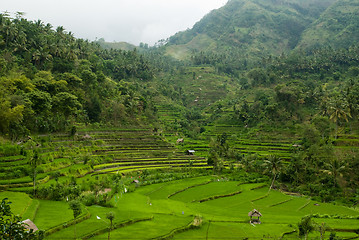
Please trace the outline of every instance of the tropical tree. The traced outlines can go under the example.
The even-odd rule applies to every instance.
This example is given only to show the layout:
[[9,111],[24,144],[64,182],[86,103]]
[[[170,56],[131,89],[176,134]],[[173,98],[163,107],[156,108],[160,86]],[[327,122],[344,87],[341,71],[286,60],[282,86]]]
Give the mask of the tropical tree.
[[230,150],[227,140],[228,137],[226,133],[222,133],[221,135],[218,135],[216,140],[212,139],[209,145],[210,147],[208,162],[209,165],[213,165],[213,170],[218,173],[219,173],[223,170],[224,166],[223,158],[228,158],[228,157]]
[[292,184],[297,185],[298,185],[304,182],[305,175],[307,168],[306,163],[304,160],[305,155],[304,153],[301,153],[293,155],[290,162],[285,169],[285,173],[283,177],[286,177]]
[[324,222],[321,223],[323,224],[318,224],[317,229],[318,230],[319,230],[321,236],[320,239],[323,240],[324,238],[325,230],[326,232],[327,228]]
[[330,120],[325,116],[316,116],[312,121],[312,122],[317,130],[320,132],[323,141],[329,139],[330,133],[332,129],[331,127]]
[[356,83],[353,79],[350,79],[347,85],[346,95],[346,99],[348,106],[349,111],[350,109],[350,114],[352,118],[357,119],[358,119],[359,111],[359,84],[358,80]]
[[110,226],[108,236],[108,240],[110,240],[110,235],[113,225],[113,221],[115,217],[115,214],[113,212],[109,212],[106,214],[106,218],[110,220]]
[[333,176],[334,185],[337,186],[338,182],[338,179],[346,169],[347,163],[343,161],[341,161],[336,158],[332,158],[329,163],[325,163],[325,168],[327,169],[323,171]]
[[67,92],[60,92],[53,97],[52,104],[52,108],[53,110],[63,114],[67,119],[71,114],[75,114],[78,109],[81,109],[82,105],[78,102],[78,98],[75,96]]
[[351,114],[350,110],[346,102],[338,97],[336,97],[329,102],[327,111],[329,115],[329,117],[336,125],[336,131],[335,138],[337,138],[338,131],[338,127],[342,121],[348,122],[351,117],[352,117]]
[[0,99],[0,110],[1,108],[0,115],[0,132],[7,132],[11,123],[19,123],[23,120],[24,105],[18,105],[14,107],[11,107],[11,102],[7,100],[3,99]]
[[308,239],[308,234],[314,230],[315,229],[312,221],[310,216],[304,216],[298,224],[299,236],[299,237],[303,238],[303,236],[305,240]]
[[281,169],[282,163],[282,159],[280,158],[276,155],[270,155],[267,160],[264,160],[264,163],[268,171],[269,170],[272,174],[273,176],[270,188],[269,189],[269,190],[273,188],[275,180]]
[[[70,202],[69,203],[69,207],[73,212],[74,220],[76,220],[76,219],[82,212],[81,203],[79,201],[75,200],[74,200]],[[76,223],[75,221],[74,230],[74,239],[76,240]]]
[[29,164],[32,170],[33,189],[33,195],[36,196],[36,182],[37,168],[40,163],[39,155],[37,150],[32,151],[28,152],[29,156],[28,155],[29,159],[28,164]]

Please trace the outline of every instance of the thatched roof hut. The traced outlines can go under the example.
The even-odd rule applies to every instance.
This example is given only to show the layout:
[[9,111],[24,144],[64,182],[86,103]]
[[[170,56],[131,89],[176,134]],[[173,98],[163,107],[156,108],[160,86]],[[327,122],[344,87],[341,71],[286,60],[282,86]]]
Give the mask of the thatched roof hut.
[[188,150],[186,151],[187,155],[194,155],[195,151],[196,150]]
[[29,232],[32,228],[33,232],[39,231],[38,230],[38,229],[36,225],[29,219],[27,219],[21,222],[25,229],[27,229]]
[[248,216],[251,217],[261,217],[262,215],[258,210],[254,209],[248,213]]
[[89,140],[93,138],[89,135],[87,134],[83,136],[82,137],[83,140]]
[[248,215],[250,218],[250,223],[255,224],[261,224],[260,217],[262,217],[262,215],[258,210],[254,209],[248,213]]

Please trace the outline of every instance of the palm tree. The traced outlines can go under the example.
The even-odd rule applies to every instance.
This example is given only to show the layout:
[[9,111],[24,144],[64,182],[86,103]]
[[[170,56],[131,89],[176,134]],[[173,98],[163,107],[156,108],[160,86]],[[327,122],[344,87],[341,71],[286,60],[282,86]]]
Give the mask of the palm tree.
[[324,239],[324,235],[327,229],[327,228],[324,222],[321,222],[323,223],[319,225],[318,223],[317,229],[320,233],[320,239],[322,240]]
[[115,219],[115,214],[112,212],[110,212],[106,214],[106,218],[110,220],[110,226],[108,236],[108,240],[110,240],[110,233],[112,229],[113,223],[114,217]]
[[37,169],[38,165],[40,162],[38,151],[32,151],[34,152],[30,152],[29,162],[28,163],[32,169],[33,171],[32,175],[33,185],[33,193],[35,197],[36,191],[36,179]]
[[44,24],[41,20],[37,20],[35,23],[36,26],[41,28],[45,25]]
[[11,22],[8,18],[4,18],[7,20],[3,22],[3,27],[2,25],[3,30],[3,34],[5,37],[5,44],[7,48],[17,42],[15,40],[18,33],[18,29],[16,25]]
[[39,50],[35,50],[33,54],[32,55],[32,59],[35,63],[37,66],[40,62],[41,58],[41,54]]
[[303,235],[305,240],[308,238],[308,234],[314,230],[314,226],[310,217],[308,216],[306,216],[302,218],[300,223],[298,223],[299,234],[299,235],[302,239]]
[[65,33],[66,35],[65,30],[63,26],[58,26],[56,29],[57,34],[62,38],[65,38]]
[[342,100],[338,98],[335,98],[335,99],[330,102],[329,102],[327,111],[329,115],[329,117],[336,125],[336,133],[335,138],[337,138],[338,128],[339,125],[341,121],[345,121],[348,122],[351,117],[351,115],[350,110],[345,101]]
[[45,32],[49,33],[52,29],[53,26],[49,23],[47,23],[45,27],[44,26]]
[[282,163],[282,159],[280,158],[276,155],[270,155],[267,160],[264,160],[264,163],[268,170],[272,173],[273,177],[271,185],[269,189],[269,190],[273,188],[274,182],[278,173],[280,172],[281,167]]
[[342,176],[342,172],[345,170],[346,166],[346,162],[338,160],[337,158],[333,158],[329,163],[325,163],[325,166],[327,169],[323,171],[333,176],[334,184],[336,186],[338,182],[337,180],[339,176]]
[[298,185],[303,182],[303,176],[307,168],[305,161],[303,161],[303,154],[299,154],[297,155],[293,155],[289,165],[287,167],[287,172],[289,171],[292,176],[292,183],[296,185]]

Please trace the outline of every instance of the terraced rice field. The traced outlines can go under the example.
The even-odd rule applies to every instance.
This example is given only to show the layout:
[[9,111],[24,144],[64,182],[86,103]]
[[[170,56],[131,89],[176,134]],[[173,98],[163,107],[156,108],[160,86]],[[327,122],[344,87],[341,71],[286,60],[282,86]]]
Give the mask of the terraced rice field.
[[[304,196],[291,196],[274,190],[268,191],[268,186],[262,183],[248,184],[235,181],[229,181],[208,176],[200,177],[144,186],[138,186],[134,192],[115,195],[111,201],[115,207],[109,208],[95,206],[87,207],[82,215],[87,216],[76,225],[77,237],[81,239],[107,239],[109,222],[106,218],[106,213],[112,211],[116,215],[114,223],[115,228],[111,233],[111,239],[162,239],[166,237],[177,239],[278,239],[298,239],[297,224],[303,216],[311,214],[314,223],[326,226],[325,239],[328,239],[331,232],[335,232],[337,236],[345,237],[358,238],[359,222],[359,213],[358,209],[329,204],[315,202]],[[71,223],[71,212],[68,208],[66,202],[53,202],[40,200],[34,215],[35,222],[40,229],[49,230],[62,224],[62,228],[47,235],[46,239],[69,239],[74,237],[74,227]],[[262,224],[254,225],[249,223],[248,212],[254,209],[259,210],[262,215],[261,220]],[[191,226],[196,215],[202,222],[201,226]],[[309,239],[319,238],[319,231],[314,231],[310,234]],[[37,207],[33,206],[27,208],[23,215],[30,215],[26,212],[35,212],[30,208]],[[16,207],[16,211],[21,212],[24,208]],[[11,194],[11,198],[20,198],[15,194]]]
[[[38,136],[33,139],[37,144],[40,162],[38,169],[37,180],[38,184],[45,184],[52,180],[54,174],[60,175],[60,179],[73,176],[79,179],[89,176],[112,173],[122,173],[147,169],[178,168],[188,167],[195,168],[208,168],[205,158],[194,156],[189,156],[175,148],[174,145],[167,142],[160,136],[153,133],[151,129],[113,129],[111,130],[80,130],[77,136],[72,138],[65,134],[49,135]],[[30,168],[27,157],[19,154],[23,145],[19,145],[18,155],[8,156],[0,156],[0,189],[10,189],[14,191],[30,191],[33,185],[32,180],[28,172]]]
[[[261,134],[259,129],[247,129],[244,125],[212,124],[204,124],[202,127],[205,131],[199,134],[196,138],[186,137],[179,135],[175,127],[178,126],[178,119],[180,119],[181,112],[180,108],[159,99],[157,102],[157,106],[160,119],[164,126],[168,127],[164,129],[164,133],[169,142],[176,144],[177,139],[184,138],[184,143],[176,145],[180,149],[184,150],[192,149],[196,151],[196,155],[203,157],[207,157],[209,152],[209,144],[211,140],[222,134],[227,134],[227,141],[232,148],[244,155],[250,155],[254,154],[261,158],[264,158],[270,155],[276,155],[285,160],[289,160],[292,154],[300,149],[300,144],[301,140],[300,136],[293,133],[283,135],[276,132]],[[359,148],[359,135],[353,135],[341,133],[337,139],[332,139],[334,148],[339,154],[350,154],[351,151],[357,151]],[[230,163],[224,163],[228,166]]]

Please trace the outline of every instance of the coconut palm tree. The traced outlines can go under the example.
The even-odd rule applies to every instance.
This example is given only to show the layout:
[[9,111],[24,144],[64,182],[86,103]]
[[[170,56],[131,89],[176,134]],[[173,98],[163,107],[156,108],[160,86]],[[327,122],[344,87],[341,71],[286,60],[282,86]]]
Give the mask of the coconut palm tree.
[[106,214],[106,218],[110,220],[110,226],[108,236],[108,240],[110,240],[110,235],[113,225],[113,221],[115,217],[115,214],[113,212],[109,212]]
[[337,138],[339,124],[343,121],[348,122],[351,117],[350,109],[349,108],[345,100],[339,99],[338,97],[329,102],[327,112],[329,114],[329,118],[336,124],[336,131],[335,138]]
[[340,176],[342,176],[342,171],[343,173],[346,168],[346,162],[338,160],[337,158],[333,158],[330,162],[326,163],[325,164],[326,170],[322,171],[329,174],[333,176],[333,178],[335,186],[338,184],[338,181],[337,181]]
[[280,172],[282,164],[282,159],[280,158],[276,155],[270,155],[267,160],[264,160],[264,164],[268,170],[272,173],[273,177],[271,185],[269,189],[269,190],[273,188],[275,179],[276,179],[278,173]]
[[37,150],[33,151],[31,151],[29,152],[29,156],[28,163],[32,169],[33,173],[32,171],[33,188],[33,193],[35,197],[36,191],[36,182],[37,168],[41,161],[40,160],[39,155]]

